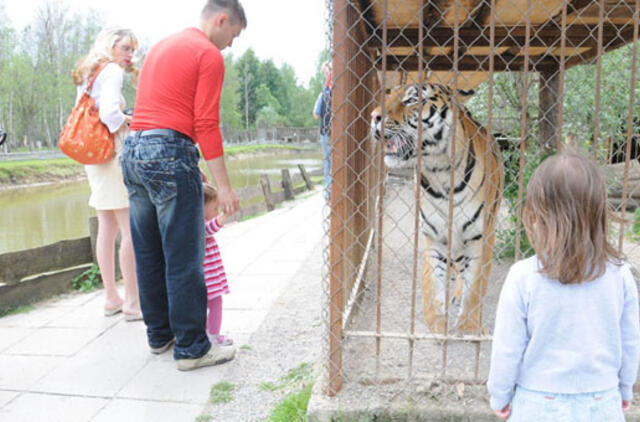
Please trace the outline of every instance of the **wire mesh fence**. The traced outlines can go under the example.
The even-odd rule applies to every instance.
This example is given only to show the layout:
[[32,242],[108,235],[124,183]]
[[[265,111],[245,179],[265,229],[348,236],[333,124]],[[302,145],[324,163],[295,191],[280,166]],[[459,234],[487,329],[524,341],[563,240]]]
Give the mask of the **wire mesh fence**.
[[332,57],[332,186],[326,214],[326,378],[323,392],[331,397],[350,390],[366,401],[365,407],[394,402],[407,406],[425,398],[437,402],[473,398],[483,401],[495,308],[500,288],[510,264],[534,253],[522,227],[521,215],[527,182],[534,168],[547,156],[568,147],[584,152],[602,166],[614,210],[623,220],[611,226],[612,240],[637,270],[640,263],[640,106],[638,95],[637,65],[640,0],[435,0],[327,0],[329,45]]

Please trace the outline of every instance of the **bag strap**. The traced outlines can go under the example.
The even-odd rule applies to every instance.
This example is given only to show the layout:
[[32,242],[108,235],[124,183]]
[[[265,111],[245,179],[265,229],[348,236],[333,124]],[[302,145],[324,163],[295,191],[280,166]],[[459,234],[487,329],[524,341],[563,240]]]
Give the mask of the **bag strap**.
[[114,61],[109,60],[105,62],[104,62],[97,68],[92,77],[90,81],[86,87],[84,91],[89,96],[93,85],[99,74],[104,68],[107,65],[113,62]]

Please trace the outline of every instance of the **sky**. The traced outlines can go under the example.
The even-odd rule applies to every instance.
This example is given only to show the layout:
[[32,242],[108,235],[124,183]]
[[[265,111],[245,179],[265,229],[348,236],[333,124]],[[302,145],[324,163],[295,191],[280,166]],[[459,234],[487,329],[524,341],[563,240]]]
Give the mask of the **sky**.
[[[260,60],[272,59],[279,68],[284,62],[289,64],[294,68],[298,82],[306,86],[315,72],[319,53],[327,46],[325,24],[326,17],[325,0],[241,0],[247,17],[248,26],[234,42],[232,47],[222,51],[238,57],[248,48],[252,48]],[[138,0],[49,0],[60,2],[70,10],[82,13],[91,7],[99,11],[107,24],[117,24],[130,27],[142,42],[150,45],[169,35],[186,27],[198,25],[200,11],[206,0],[182,0],[178,1]],[[44,0],[0,0],[0,4],[4,3],[5,9],[14,27],[21,28],[30,23],[38,6],[42,4]]]

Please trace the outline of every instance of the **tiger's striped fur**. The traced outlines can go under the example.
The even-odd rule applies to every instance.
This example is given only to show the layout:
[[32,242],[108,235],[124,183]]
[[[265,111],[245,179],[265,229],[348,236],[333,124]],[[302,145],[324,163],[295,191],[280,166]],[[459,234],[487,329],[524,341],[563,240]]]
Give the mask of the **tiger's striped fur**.
[[[482,333],[481,304],[486,293],[495,237],[494,226],[502,194],[504,172],[499,148],[491,135],[473,119],[461,102],[462,97],[469,96],[469,92],[459,91],[455,95],[449,87],[430,83],[422,85],[421,104],[419,100],[419,84],[393,88],[385,101],[384,135],[382,135],[382,118],[379,107],[372,114],[371,128],[374,139],[385,142],[385,164],[389,167],[415,167],[417,163],[418,118],[422,118],[422,155],[420,208],[421,228],[425,241],[422,274],[423,317],[432,333],[445,333],[445,280],[448,266],[450,266],[451,284],[455,287],[450,295],[452,304],[458,305],[455,326],[459,333]],[[453,207],[451,245],[451,261],[447,257],[451,163],[454,163]],[[455,155],[451,161],[453,131],[452,101],[456,101]]]

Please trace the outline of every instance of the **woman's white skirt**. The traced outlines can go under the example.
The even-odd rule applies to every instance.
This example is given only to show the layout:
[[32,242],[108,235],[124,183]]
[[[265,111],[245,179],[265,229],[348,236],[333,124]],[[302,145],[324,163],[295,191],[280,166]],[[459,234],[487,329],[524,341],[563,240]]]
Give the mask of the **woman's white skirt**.
[[125,208],[129,207],[128,195],[126,187],[124,184],[119,155],[113,159],[106,163],[95,165],[85,165],[85,169],[91,190],[91,194],[89,200],[89,205],[97,210],[112,210]]

